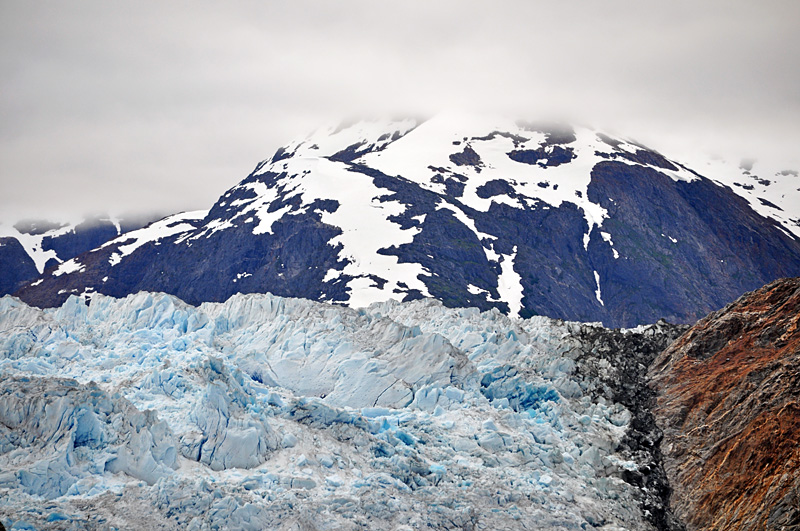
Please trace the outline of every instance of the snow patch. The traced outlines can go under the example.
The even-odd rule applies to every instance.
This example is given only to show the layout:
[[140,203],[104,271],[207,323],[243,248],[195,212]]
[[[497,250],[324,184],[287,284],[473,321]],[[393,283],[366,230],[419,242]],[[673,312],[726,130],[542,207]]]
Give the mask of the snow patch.
[[604,306],[604,303],[601,296],[600,279],[599,275],[597,271],[593,271],[594,276],[596,284],[596,289],[595,294],[597,301],[602,305],[600,306]]
[[251,277],[253,275],[252,274],[245,272],[241,273],[237,273],[236,277],[233,280],[234,284],[235,283],[243,278]]
[[85,265],[78,262],[77,258],[73,258],[61,264],[52,272],[52,276],[58,277],[64,274],[71,274],[77,272],[81,272],[85,271]]
[[[417,263],[400,263],[397,256],[378,254],[379,249],[395,247],[413,241],[414,236],[421,231],[418,227],[404,229],[388,218],[404,213],[406,206],[396,201],[385,201],[380,199],[387,194],[387,190],[375,186],[371,177],[349,169],[345,164],[325,159],[303,159],[293,158],[286,161],[297,180],[294,193],[300,195],[304,207],[319,199],[334,200],[340,205],[334,212],[323,211],[320,216],[323,223],[341,228],[342,233],[332,239],[330,245],[342,244],[339,256],[348,262],[340,273],[354,277],[348,284],[350,296],[348,302],[353,307],[363,307],[372,303],[389,299],[401,300],[407,290],[418,290],[425,296],[430,296],[426,287],[419,277],[428,275],[427,270]],[[375,275],[388,280],[382,288],[367,276]],[[408,288],[400,288],[399,283],[404,283]]]
[[341,275],[341,271],[331,268],[326,273],[322,281],[323,283],[328,282],[337,278]]
[[267,212],[265,208],[259,209],[256,214],[260,220],[258,225],[253,230],[253,235],[266,234],[272,234],[272,225],[293,208],[289,204],[272,212]]
[[62,262],[58,257],[56,251],[52,250],[42,250],[42,240],[47,233],[39,235],[32,235],[20,232],[10,224],[0,224],[0,238],[5,237],[13,238],[17,239],[24,249],[34,262],[35,267],[40,274],[43,273],[46,263],[52,259]]
[[500,264],[501,269],[501,273],[498,278],[498,290],[501,300],[507,302],[509,306],[509,316],[514,317],[519,317],[519,313],[522,308],[523,288],[520,275],[513,268],[517,253],[517,246],[514,246],[511,255],[500,255],[504,258]]
[[[209,211],[201,210],[172,215],[155,222],[143,228],[126,233],[102,245],[101,249],[116,244],[120,259],[131,254],[137,249],[149,242],[156,242],[161,239],[177,234],[195,229],[195,225],[192,221],[202,220]],[[108,260],[116,260],[112,257]]]
[[490,293],[486,290],[475,286],[471,284],[467,284],[467,291],[472,294],[475,295],[487,294]]
[[615,249],[613,241],[610,233],[601,231],[600,233],[603,240],[609,243],[611,247],[613,254],[614,258],[617,259],[619,258],[619,254],[617,250]]

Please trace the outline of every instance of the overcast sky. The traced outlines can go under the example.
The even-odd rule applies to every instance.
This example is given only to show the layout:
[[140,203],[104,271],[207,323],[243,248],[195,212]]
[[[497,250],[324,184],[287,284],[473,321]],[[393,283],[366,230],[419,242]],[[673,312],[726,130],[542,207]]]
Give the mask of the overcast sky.
[[103,210],[147,212],[206,208],[284,143],[340,116],[395,113],[429,114],[446,107],[512,111],[524,118],[556,115],[633,137],[671,156],[688,149],[781,159],[797,167],[800,140],[800,2],[794,1],[494,1],[376,1],[208,2],[0,1],[0,216],[47,216]]

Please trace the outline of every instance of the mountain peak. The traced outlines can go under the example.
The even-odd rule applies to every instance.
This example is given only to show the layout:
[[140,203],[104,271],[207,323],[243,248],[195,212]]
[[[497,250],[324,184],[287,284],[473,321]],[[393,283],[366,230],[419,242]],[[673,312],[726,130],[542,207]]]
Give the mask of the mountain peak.
[[192,303],[224,300],[236,293],[264,292],[363,307],[375,302],[435,297],[448,306],[473,306],[483,310],[495,308],[518,318],[541,314],[564,319],[601,322],[613,326],[629,326],[664,319],[688,323],[748,290],[780,276],[800,275],[800,242],[787,225],[760,215],[753,202],[677,161],[639,143],[585,127],[521,121],[495,115],[444,112],[428,119],[368,120],[327,127],[287,144],[219,198],[206,215],[164,222],[168,230],[133,247],[119,239],[76,259],[76,263],[18,292],[24,300],[43,305],[60,304],[67,295],[99,292],[119,297],[139,290],[166,291]]

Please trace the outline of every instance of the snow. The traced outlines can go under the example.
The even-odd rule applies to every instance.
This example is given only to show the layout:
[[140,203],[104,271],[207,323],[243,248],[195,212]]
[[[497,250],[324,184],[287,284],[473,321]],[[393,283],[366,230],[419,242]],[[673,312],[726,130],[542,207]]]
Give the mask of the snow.
[[[574,203],[583,210],[588,227],[587,235],[593,226],[600,226],[608,214],[601,206],[588,200],[587,191],[592,168],[605,159],[595,153],[609,153],[613,149],[598,137],[596,131],[586,128],[575,128],[576,141],[567,145],[574,150],[576,156],[571,162],[551,167],[520,163],[509,158],[508,153],[513,150],[537,149],[544,140],[545,134],[525,130],[511,120],[495,116],[480,116],[443,113],[421,124],[410,134],[389,145],[385,150],[365,155],[358,161],[389,175],[400,175],[432,190],[443,191],[443,185],[430,182],[430,178],[439,170],[432,170],[430,166],[468,177],[461,202],[479,211],[487,211],[493,202],[501,202],[522,209],[521,201],[504,195],[483,199],[476,194],[477,189],[488,181],[499,179],[509,182],[516,193],[526,197],[537,199],[556,208],[565,202]],[[453,164],[449,156],[462,150],[467,145],[479,155],[483,165],[479,167]],[[506,132],[528,140],[515,147],[513,139],[498,135],[491,139],[481,140],[494,131]],[[690,180],[697,177],[683,169],[669,174],[673,179]],[[620,146],[633,153],[640,148],[621,142]],[[538,182],[558,183],[558,187],[540,188]],[[634,164],[620,158],[619,163]],[[454,140],[462,143],[454,146]]]
[[604,301],[603,301],[601,296],[600,279],[599,275],[597,271],[593,271],[594,276],[597,288],[595,292],[595,295],[598,302],[603,306],[604,306]]
[[59,265],[52,273],[52,275],[57,277],[64,274],[68,274],[85,271],[85,266],[79,262],[75,257]]
[[186,231],[192,230],[196,227],[189,221],[202,220],[209,211],[200,210],[196,211],[185,212],[169,216],[153,223],[143,228],[126,233],[103,244],[100,248],[117,245],[119,259],[113,253],[109,260],[112,266],[119,262],[122,257],[132,254],[135,250],[149,242],[156,242],[161,239]]
[[614,245],[611,234],[610,233],[601,231],[600,233],[603,240],[609,243],[612,249],[613,255],[615,259],[619,259],[619,254]]
[[416,234],[420,233],[420,228],[401,229],[399,224],[392,222],[387,218],[403,213],[406,206],[394,201],[382,202],[378,199],[388,192],[376,187],[369,176],[356,172],[346,170],[341,164],[322,159],[313,161],[302,161],[311,165],[313,170],[306,177],[300,187],[305,201],[310,202],[319,199],[335,199],[341,206],[334,212],[322,212],[322,222],[342,228],[342,233],[330,241],[330,245],[342,244],[343,248],[339,256],[351,259],[341,273],[357,277],[362,275],[375,274],[389,281],[382,290],[372,286],[372,281],[365,278],[356,278],[348,284],[351,290],[349,305],[358,307],[385,300],[388,292],[390,298],[402,298],[402,294],[394,295],[394,289],[400,290],[399,283],[404,283],[411,289],[419,289],[425,296],[429,296],[427,286],[417,277],[429,275],[420,264],[399,263],[398,257],[378,254],[378,249],[389,248],[411,242]]
[[256,214],[260,220],[258,225],[253,229],[253,234],[272,234],[272,225],[284,215],[291,210],[291,206],[286,206],[269,213],[265,208],[259,209]]
[[17,239],[33,261],[39,273],[42,273],[46,264],[49,260],[54,259],[60,262],[56,253],[54,250],[42,250],[42,240],[48,233],[37,235],[30,235],[25,233],[21,233],[10,224],[0,223],[0,238],[7,237]]
[[[360,121],[343,127],[339,124],[329,125],[318,129],[306,137],[290,143],[283,149],[297,158],[312,157],[329,157],[354,145],[360,145],[359,151],[370,146],[377,150],[383,149],[393,142],[392,137],[396,134],[400,136],[406,134],[417,126],[418,121],[413,119],[397,120],[372,120]],[[279,161],[275,164],[283,163],[286,161]]]
[[[347,264],[342,271],[328,270],[324,280],[328,281],[342,274],[354,277],[347,284],[350,294],[348,304],[355,307],[362,307],[378,301],[403,298],[406,291],[417,289],[425,296],[429,296],[426,285],[418,278],[429,274],[420,264],[399,262],[397,257],[379,254],[377,250],[410,243],[421,228],[401,229],[400,225],[387,219],[405,211],[405,205],[395,201],[381,201],[388,191],[375,186],[371,177],[348,169],[345,164],[319,157],[307,158],[296,155],[289,159],[278,161],[288,175],[280,184],[287,197],[299,196],[302,202],[298,208],[286,207],[268,213],[269,206],[278,198],[278,186],[267,187],[264,183],[257,181],[243,185],[257,193],[255,198],[242,202],[241,209],[232,220],[254,211],[261,222],[254,230],[255,234],[270,232],[272,224],[283,216],[305,212],[316,200],[335,200],[339,206],[334,212],[321,211],[321,222],[341,228],[342,233],[331,240],[328,245],[342,245],[339,257],[348,260]],[[388,281],[381,289],[369,275],[375,275]],[[400,288],[402,282],[408,288]]]
[[517,246],[514,246],[511,255],[499,255],[504,258],[500,264],[502,271],[498,279],[498,291],[500,295],[500,300],[507,302],[509,305],[509,315],[512,317],[519,317],[519,313],[522,308],[523,289],[520,276],[514,269],[514,263],[516,259],[517,251]]
[[[196,308],[166,294],[140,293],[121,300],[95,293],[88,304],[73,296],[61,307],[41,311],[8,296],[0,299],[0,482],[6,514],[23,515],[40,524],[51,513],[66,515],[80,527],[91,527],[88,518],[111,518],[120,529],[146,518],[170,527],[283,528],[295,521],[287,515],[314,514],[333,504],[342,509],[325,513],[333,527],[346,528],[358,517],[370,529],[396,529],[399,521],[418,528],[471,522],[460,503],[468,503],[486,528],[545,527],[580,527],[588,511],[606,516],[607,523],[626,529],[645,527],[630,485],[620,479],[621,470],[643,466],[615,453],[631,416],[622,405],[582,392],[588,384],[578,370],[581,325],[537,317],[525,321],[474,309],[448,309],[431,299],[409,303],[385,302],[360,310],[268,295],[236,295],[224,303],[206,303]],[[111,492],[113,510],[101,505]],[[648,327],[626,333],[650,333]],[[502,264],[513,264],[513,253]]]
[[233,221],[239,218],[246,217],[245,223],[253,220],[253,214],[258,218],[259,222],[253,229],[253,234],[272,234],[272,225],[292,208],[288,206],[269,212],[270,205],[278,198],[278,191],[276,187],[268,188],[263,182],[255,181],[236,187],[251,190],[255,193],[255,199],[240,199],[232,202],[231,206],[238,207],[247,206],[242,208],[230,219],[222,221],[215,220],[208,224],[204,230],[191,239],[198,239],[204,235],[208,237],[214,233],[234,226]]
[[471,284],[467,284],[467,291],[472,294],[476,295],[487,294],[488,292],[484,289],[475,286]]
[[335,279],[339,277],[341,273],[341,271],[332,268],[328,270],[323,278],[322,282],[328,282]]

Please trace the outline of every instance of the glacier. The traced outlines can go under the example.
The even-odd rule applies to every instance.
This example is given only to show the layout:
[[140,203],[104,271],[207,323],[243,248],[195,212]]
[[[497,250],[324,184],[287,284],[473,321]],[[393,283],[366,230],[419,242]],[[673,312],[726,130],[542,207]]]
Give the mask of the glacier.
[[630,378],[642,356],[653,356],[682,329],[663,323],[613,332],[600,326],[536,317],[516,320],[493,310],[447,308],[434,299],[378,303],[359,309],[264,294],[235,295],[225,302],[191,306],[168,294],[141,292],[120,299],[95,293],[88,301],[72,295],[61,307],[41,310],[8,295],[0,300],[0,520],[7,529],[420,529],[656,529],[659,506],[649,479],[660,465],[642,442],[654,436],[636,426],[642,412],[632,406]]

